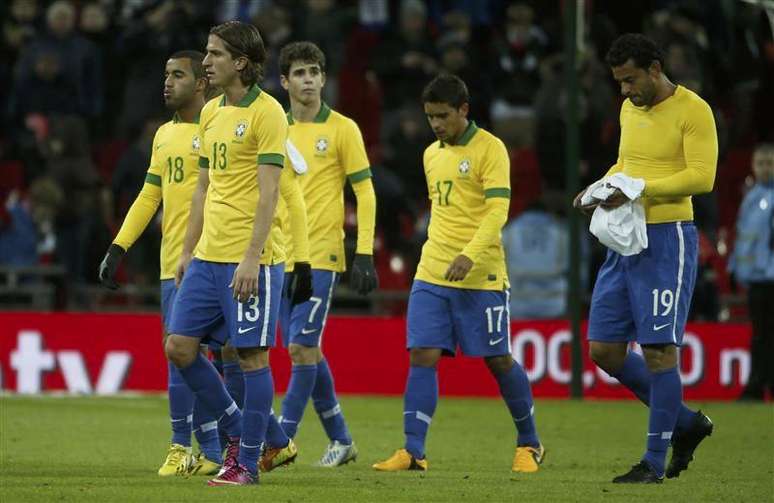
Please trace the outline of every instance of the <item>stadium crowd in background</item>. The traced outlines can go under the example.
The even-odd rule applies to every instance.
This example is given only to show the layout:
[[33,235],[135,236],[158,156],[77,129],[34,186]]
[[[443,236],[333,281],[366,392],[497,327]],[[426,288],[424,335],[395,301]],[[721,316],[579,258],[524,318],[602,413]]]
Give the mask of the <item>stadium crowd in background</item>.
[[[97,264],[142,184],[153,132],[167,118],[161,94],[164,62],[175,50],[204,49],[209,26],[231,18],[254,23],[266,37],[269,58],[262,87],[287,106],[277,62],[279,48],[290,41],[303,39],[316,42],[329,58],[324,100],[360,125],[371,162],[379,204],[375,258],[383,290],[407,289],[427,230],[428,204],[421,166],[422,153],[433,137],[417,101],[423,86],[441,70],[458,74],[471,88],[471,118],[507,142],[514,188],[509,218],[515,219],[540,202],[541,211],[560,223],[566,208],[564,151],[566,88],[563,75],[560,2],[489,0],[474,1],[408,0],[247,0],[226,2],[183,0],[13,0],[3,3],[0,54],[0,91],[5,97],[0,130],[0,265],[61,264],[71,285],[96,283]],[[725,262],[733,244],[737,210],[751,181],[750,160],[756,144],[774,139],[774,47],[771,14],[746,2],[715,0],[655,0],[634,5],[610,0],[587,2],[580,65],[581,184],[596,180],[615,162],[621,97],[602,57],[614,38],[624,32],[643,32],[660,42],[666,55],[666,73],[677,83],[700,94],[713,108],[720,146],[716,191],[693,199],[700,235],[700,262],[692,318],[727,319],[721,296],[732,292]],[[155,284],[160,225],[146,233],[120,274],[130,285]],[[58,308],[95,308],[96,299],[71,290],[57,299]],[[594,242],[583,256],[583,276],[591,278],[603,259],[603,248]],[[541,269],[563,274],[567,267],[561,254],[548,254]],[[553,315],[555,306],[539,306],[521,316]],[[353,197],[349,197],[347,224],[354,222]],[[349,233],[349,252],[354,250],[354,233]],[[744,315],[744,307],[730,315]]]

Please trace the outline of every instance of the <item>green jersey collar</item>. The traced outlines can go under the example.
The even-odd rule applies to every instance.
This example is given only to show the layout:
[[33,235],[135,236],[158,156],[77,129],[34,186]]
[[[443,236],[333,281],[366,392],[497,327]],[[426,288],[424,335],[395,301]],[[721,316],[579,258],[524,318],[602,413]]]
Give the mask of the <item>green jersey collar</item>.
[[[175,112],[172,119],[173,123],[176,124],[181,123],[185,123],[177,112]],[[199,124],[200,118],[200,116],[198,112],[191,123],[195,124]]]
[[[329,117],[332,111],[330,107],[322,100],[320,109],[317,114],[313,120],[314,123],[325,123]],[[287,114],[288,124],[292,126],[295,122],[290,111],[289,110]]]
[[[466,146],[470,141],[479,129],[474,121],[469,121],[469,124],[456,143],[448,145],[457,146]],[[443,148],[445,145],[444,141],[440,141],[440,146]]]
[[[234,106],[245,108],[249,107],[261,93],[261,88],[257,84],[253,84],[248,90],[244,97]],[[226,97],[224,93],[220,102],[220,106],[226,106]]]

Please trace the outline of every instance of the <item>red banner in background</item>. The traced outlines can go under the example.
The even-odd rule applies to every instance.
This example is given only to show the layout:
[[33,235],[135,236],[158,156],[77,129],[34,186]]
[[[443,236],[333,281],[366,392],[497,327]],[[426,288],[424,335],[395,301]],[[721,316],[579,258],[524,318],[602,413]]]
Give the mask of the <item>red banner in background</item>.
[[[123,391],[161,391],[166,389],[167,367],[161,345],[161,323],[158,315],[46,313],[0,313],[0,385],[1,389],[24,393],[61,390],[77,393],[111,394]],[[326,325],[324,351],[335,376],[337,391],[344,393],[402,395],[408,365],[408,356],[405,349],[405,321],[400,318],[331,317]],[[734,399],[739,395],[749,372],[749,342],[751,330],[749,325],[715,324],[689,324],[684,338],[681,371],[687,399]],[[520,321],[512,323],[512,347],[514,357],[523,364],[533,385],[534,395],[540,397],[568,397],[570,377],[570,336],[568,323],[564,321]],[[439,377],[441,394],[461,396],[498,396],[497,386],[482,361],[473,357],[443,358]],[[630,398],[630,393],[589,361],[584,340],[584,395],[596,398]],[[285,349],[272,349],[271,362],[278,393],[286,390],[290,369],[289,360]]]

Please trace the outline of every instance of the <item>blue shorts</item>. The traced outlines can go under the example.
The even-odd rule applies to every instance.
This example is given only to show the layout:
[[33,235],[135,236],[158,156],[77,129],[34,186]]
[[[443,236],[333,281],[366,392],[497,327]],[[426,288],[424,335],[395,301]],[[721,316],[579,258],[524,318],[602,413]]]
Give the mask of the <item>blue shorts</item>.
[[292,307],[291,302],[288,281],[284,284],[280,321],[283,344],[286,347],[291,343],[309,347],[316,347],[321,346],[324,329],[334,289],[339,279],[340,274],[329,270],[313,269],[312,274],[313,292],[310,300]]
[[[227,339],[233,347],[268,347],[273,345],[278,315],[284,270],[284,264],[261,265],[259,271],[258,294],[241,303],[233,297],[233,290],[229,287],[237,264],[231,263],[217,263],[193,259],[188,267],[175,299],[168,328],[169,333],[202,338],[204,342],[212,340],[224,345]],[[219,324],[225,325],[225,330],[220,331],[216,330]]]
[[588,340],[600,342],[624,342],[635,341],[640,344],[681,344],[697,274],[698,244],[697,230],[691,221],[647,225],[649,247],[638,254],[626,257],[608,250],[607,257],[598,274],[592,297],[589,319]]
[[[167,328],[171,320],[171,315],[172,307],[176,298],[177,290],[174,279],[161,280],[161,308],[162,320],[166,333],[170,333]],[[209,339],[208,344],[211,349],[216,351],[222,349],[222,343],[218,342],[220,340],[226,340],[227,336],[225,323],[220,323],[214,330],[214,336]]]
[[454,355],[458,345],[465,355],[485,357],[506,355],[511,353],[509,294],[508,290],[498,291],[463,289],[435,285],[419,280],[414,280],[408,303],[407,328],[407,348],[441,348],[445,354]]

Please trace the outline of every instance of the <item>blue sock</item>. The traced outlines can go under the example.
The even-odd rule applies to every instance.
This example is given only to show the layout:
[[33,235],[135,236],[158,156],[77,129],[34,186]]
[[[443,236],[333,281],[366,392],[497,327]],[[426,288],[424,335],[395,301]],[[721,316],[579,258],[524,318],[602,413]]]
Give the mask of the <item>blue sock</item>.
[[229,436],[238,438],[241,434],[241,414],[237,406],[227,392],[219,375],[209,360],[198,352],[196,359],[188,367],[178,370],[181,375],[202,405],[218,422]]
[[244,379],[243,372],[237,361],[231,362],[223,362],[223,376],[226,388],[229,394],[240,409],[243,407],[244,393]]
[[194,399],[193,393],[183,379],[180,373],[172,363],[168,361],[168,394],[172,436],[171,443],[178,444],[187,447],[191,447],[191,411]]
[[194,432],[201,451],[207,459],[216,463],[222,464],[221,443],[218,434],[218,424],[212,415],[208,413],[198,400],[195,400],[193,410],[193,424],[195,425]]
[[303,416],[304,411],[314,388],[317,378],[318,365],[293,365],[291,376],[287,392],[282,402],[282,413],[280,419],[280,423],[286,434],[290,438],[295,437],[300,422]]
[[[642,355],[632,351],[629,351],[624,361],[624,365],[618,373],[611,375],[614,377],[631,391],[648,407],[650,403],[651,374]],[[678,412],[675,430],[679,432],[688,429],[692,424],[693,420],[697,413],[686,407],[682,402]]]
[[348,445],[352,443],[352,440],[335,393],[333,378],[326,360],[324,359],[317,364],[317,373],[316,380],[312,395],[315,410],[316,410],[328,437],[332,441],[338,441],[343,444]]
[[438,387],[437,372],[434,367],[429,367],[410,366],[404,397],[404,431],[406,439],[405,447],[408,452],[417,459],[423,459],[425,455],[424,447],[427,434],[438,400]]
[[257,463],[261,447],[265,439],[273,398],[273,381],[270,367],[265,367],[260,369],[244,372],[245,392],[244,400],[242,433],[238,458],[238,462],[245,467],[253,474],[257,475]]
[[500,388],[500,392],[511,414],[517,429],[517,445],[538,447],[540,443],[536,429],[534,418],[534,407],[529,380],[522,367],[515,360],[510,370],[495,376]]
[[653,372],[651,377],[650,410],[647,443],[647,451],[642,460],[647,462],[653,467],[659,476],[663,476],[666,454],[676,422],[678,412],[682,399],[682,384],[676,367],[668,370],[659,372]]
[[269,421],[266,436],[266,444],[269,446],[274,448],[287,446],[289,442],[289,438],[279,423],[275,415],[273,410],[272,410],[269,417]]

